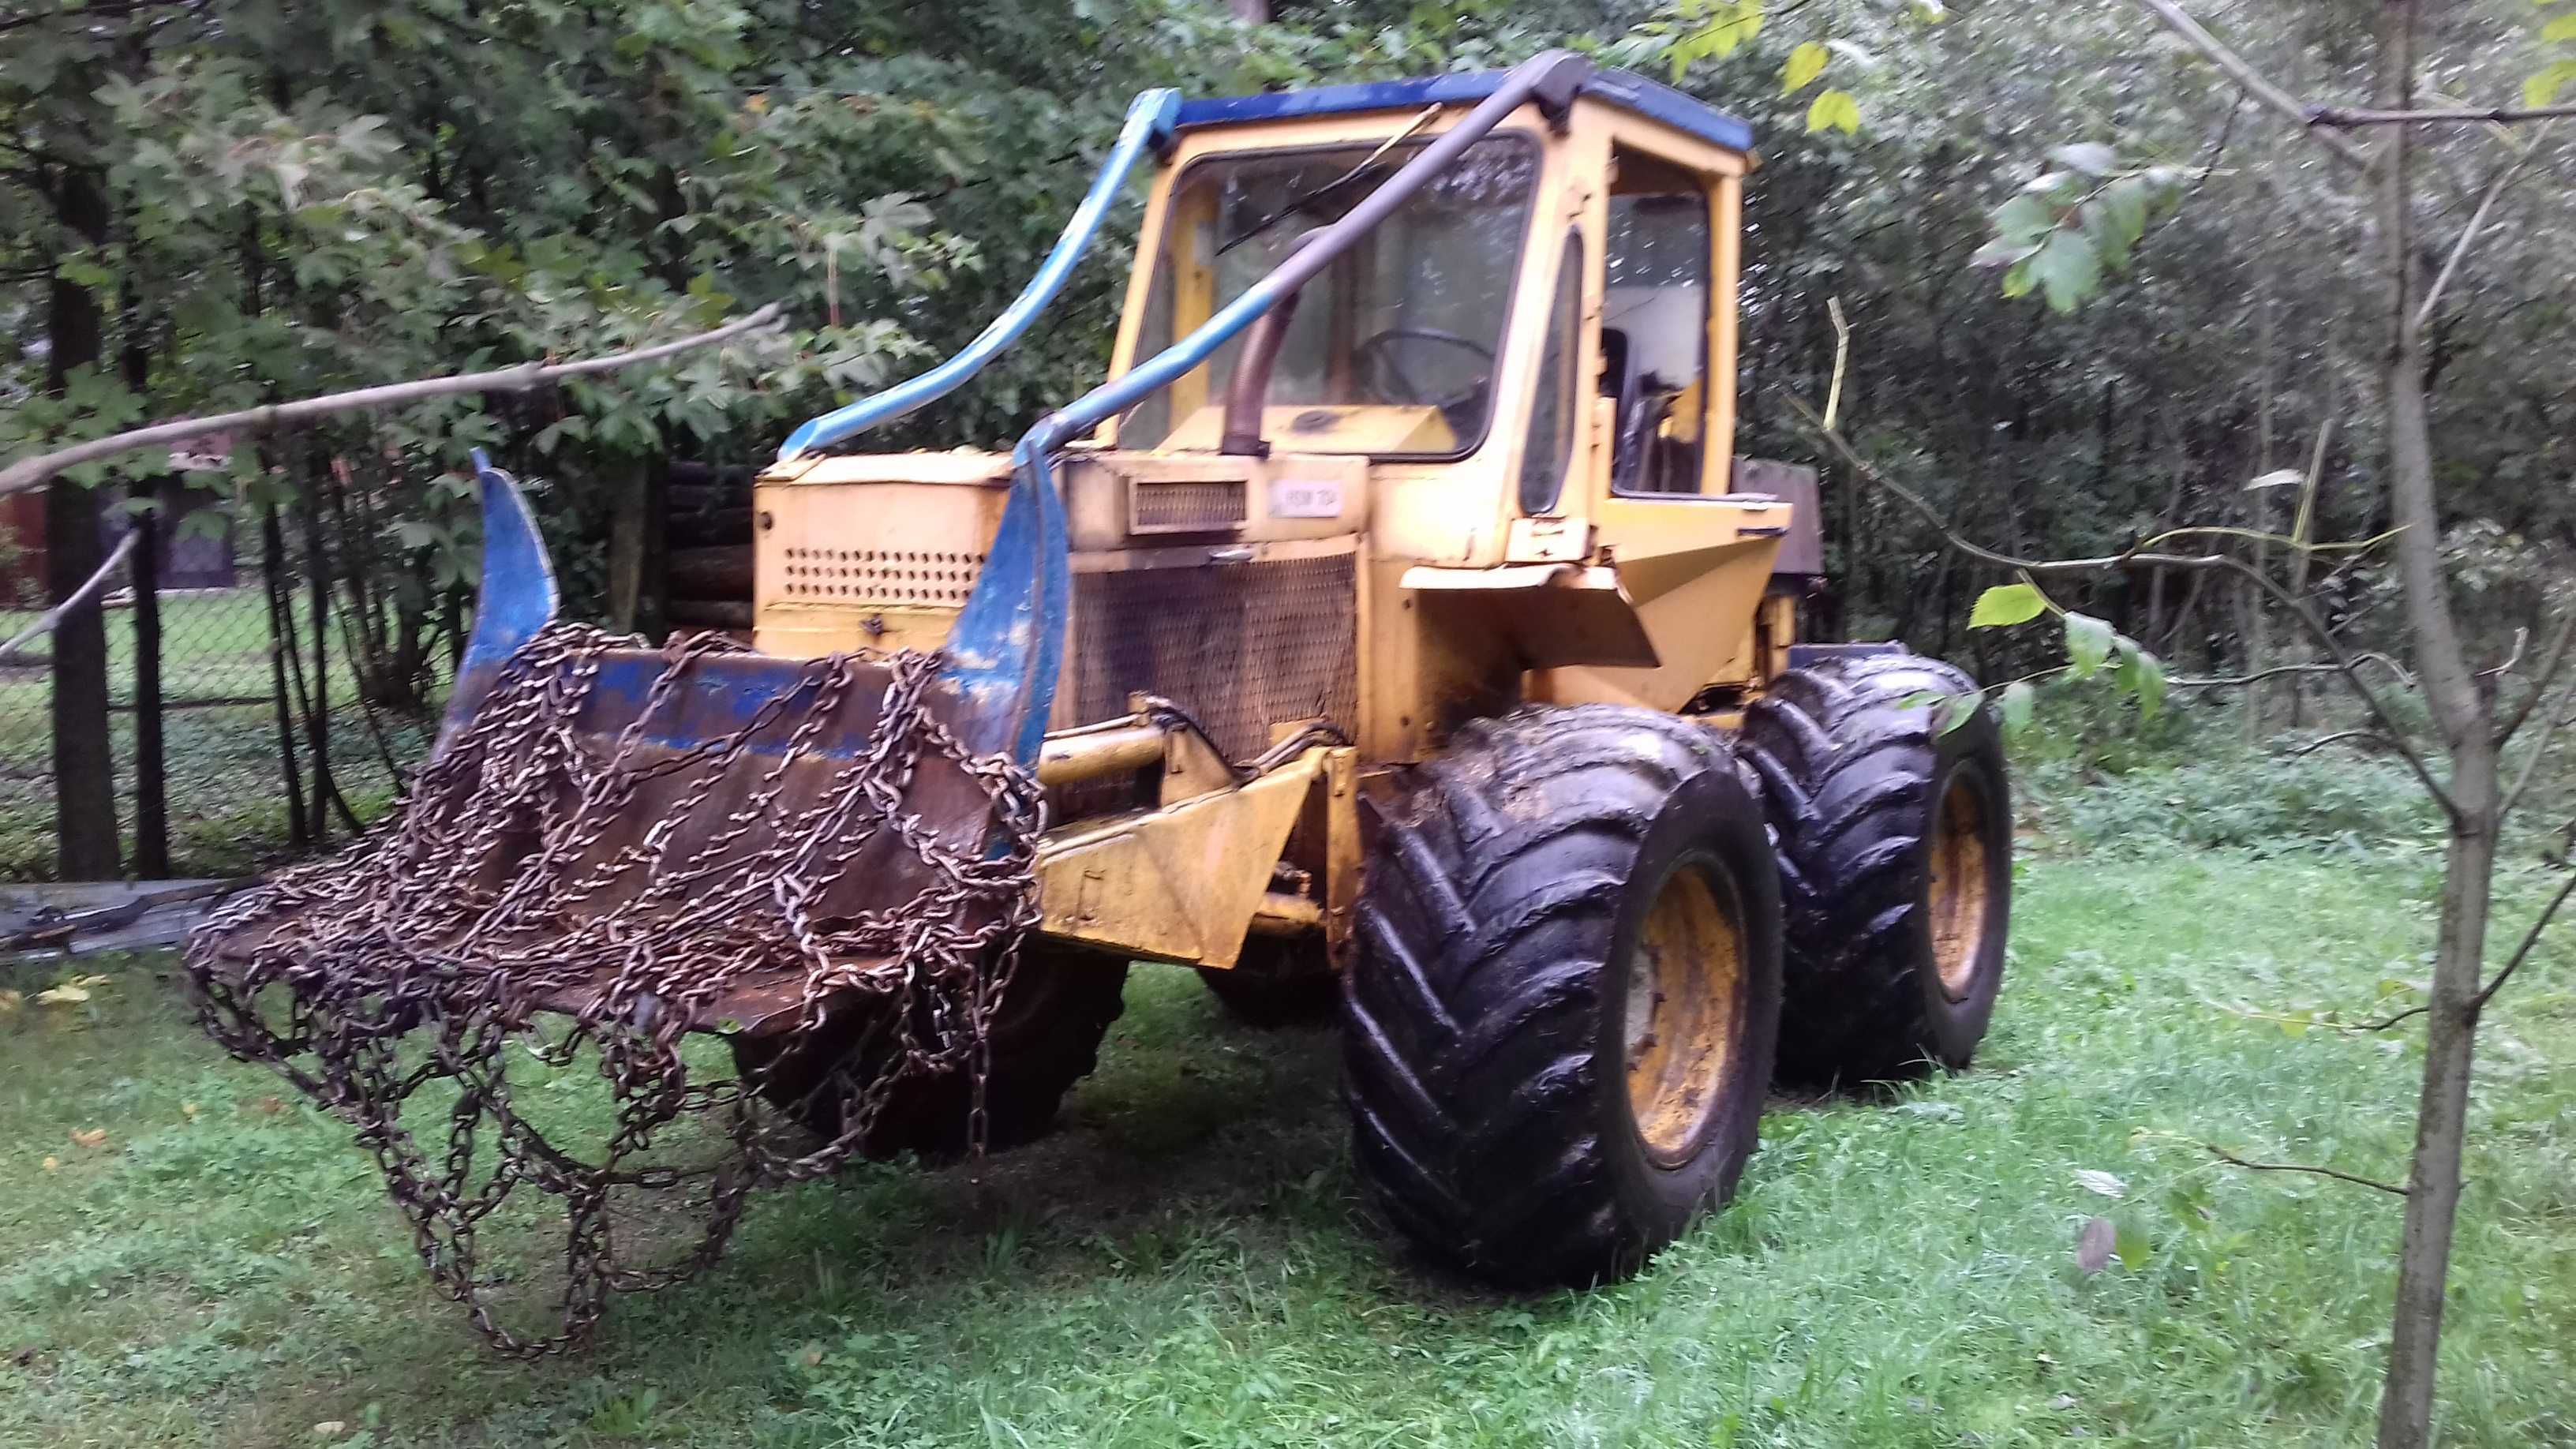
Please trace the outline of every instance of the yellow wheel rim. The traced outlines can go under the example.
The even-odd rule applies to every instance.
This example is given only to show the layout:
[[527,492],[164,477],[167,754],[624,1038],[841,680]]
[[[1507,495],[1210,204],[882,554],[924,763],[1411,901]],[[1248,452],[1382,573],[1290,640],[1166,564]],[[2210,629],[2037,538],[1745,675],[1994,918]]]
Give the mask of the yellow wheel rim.
[[1650,1157],[1668,1166],[1691,1157],[1719,1103],[1740,1028],[1745,959],[1742,913],[1730,884],[1715,878],[1708,869],[1685,864],[1666,880],[1643,921],[1629,963],[1625,1013],[1627,1082],[1632,1118]]
[[1964,770],[1952,775],[1934,821],[1927,902],[1932,934],[1934,961],[1943,992],[1952,1001],[1964,1000],[1973,988],[1991,915],[1991,886],[1986,839],[1986,799],[1975,776]]

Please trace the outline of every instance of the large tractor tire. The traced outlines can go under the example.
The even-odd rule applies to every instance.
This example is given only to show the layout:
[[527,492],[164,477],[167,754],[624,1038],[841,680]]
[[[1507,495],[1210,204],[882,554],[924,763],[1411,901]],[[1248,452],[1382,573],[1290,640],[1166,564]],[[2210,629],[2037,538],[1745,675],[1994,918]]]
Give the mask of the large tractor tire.
[[[1031,939],[1025,942],[990,1028],[985,1094],[987,1148],[998,1150],[1022,1145],[1045,1134],[1071,1085],[1092,1071],[1107,1030],[1122,1012],[1126,961]],[[863,1081],[885,1052],[883,1020],[854,1010],[803,1036],[738,1039],[733,1043],[736,1069],[769,1105],[820,1138],[836,1137],[842,1126],[843,1092],[836,1076],[844,1067]],[[883,1161],[909,1149],[934,1160],[958,1157],[969,1149],[973,1085],[967,1071],[914,1077],[898,1083],[859,1145],[863,1155]]]
[[1830,660],[1785,672],[1746,712],[1739,750],[1759,778],[1777,848],[1787,925],[1787,967],[1778,1061],[1783,1080],[1809,1086],[1853,1085],[1917,1075],[1932,1065],[1964,1069],[1984,1038],[2002,980],[2010,901],[2012,828],[2005,763],[1996,723],[1985,709],[1945,734],[1937,730],[1938,704],[1908,701],[1970,692],[1975,683],[1949,665],[1910,654],[1888,653]]
[[1410,791],[1384,809],[1358,912],[1359,953],[1344,983],[1346,1085],[1359,1171],[1393,1223],[1427,1253],[1509,1286],[1584,1284],[1624,1276],[1732,1192],[1751,1152],[1770,1079],[1780,987],[1779,887],[1757,801],[1721,736],[1681,719],[1620,706],[1527,709],[1461,728],[1447,753],[1416,772]]

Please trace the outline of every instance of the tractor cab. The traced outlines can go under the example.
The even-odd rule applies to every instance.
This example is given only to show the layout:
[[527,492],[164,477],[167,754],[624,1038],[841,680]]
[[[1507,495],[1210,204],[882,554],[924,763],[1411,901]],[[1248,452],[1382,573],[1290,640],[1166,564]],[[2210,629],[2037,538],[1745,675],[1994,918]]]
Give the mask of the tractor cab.
[[[1576,444],[1600,414],[1608,481],[1625,493],[1725,492],[1704,486],[1702,439],[1731,431],[1732,376],[1712,377],[1713,362],[1731,356],[1738,188],[1747,163],[1742,125],[1636,76],[1595,76],[1561,118],[1535,105],[1494,130],[1306,285],[1262,386],[1257,439],[1226,435],[1222,403],[1235,392],[1247,339],[1240,338],[1120,420],[1108,436],[1119,447],[1168,452],[1259,452],[1262,446],[1402,462],[1455,463],[1493,451],[1512,473],[1517,514],[1562,515]],[[1450,79],[1182,105],[1182,136],[1155,190],[1112,371],[1119,373],[1207,320],[1393,174],[1479,87]],[[1528,418],[1531,434],[1493,425]]]
[[[1742,123],[1642,77],[1598,72],[1514,107],[1391,205],[1386,184],[1495,96],[1504,72],[1175,104],[1163,136],[1110,367],[1114,388],[1245,306],[1266,310],[1069,443],[1059,473],[1072,546],[1071,677],[1052,710],[1057,731],[1122,713],[1132,692],[1168,694],[1214,724],[1220,749],[1250,755],[1282,725],[1323,715],[1377,761],[1420,759],[1457,722],[1518,702],[1734,706],[1785,665],[1795,605],[1770,588],[1780,541],[1801,518],[1781,491],[1738,492],[1733,483],[1737,230],[1749,135]],[[807,446],[762,479],[755,640],[764,652],[802,656],[861,646],[938,646],[973,582],[1015,465],[1000,454],[847,455]],[[1274,280],[1310,249],[1331,254],[1291,289]]]

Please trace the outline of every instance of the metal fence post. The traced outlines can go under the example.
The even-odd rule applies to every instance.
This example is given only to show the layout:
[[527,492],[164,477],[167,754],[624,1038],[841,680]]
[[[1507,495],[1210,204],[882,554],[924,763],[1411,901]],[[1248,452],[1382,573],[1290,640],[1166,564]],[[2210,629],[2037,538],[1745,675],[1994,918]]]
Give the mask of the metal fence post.
[[137,490],[137,496],[153,505],[131,517],[138,539],[128,566],[132,595],[131,618],[134,658],[133,710],[136,784],[134,865],[139,878],[166,879],[170,873],[166,804],[166,769],[162,677],[162,624],[160,612],[161,489],[154,485]]

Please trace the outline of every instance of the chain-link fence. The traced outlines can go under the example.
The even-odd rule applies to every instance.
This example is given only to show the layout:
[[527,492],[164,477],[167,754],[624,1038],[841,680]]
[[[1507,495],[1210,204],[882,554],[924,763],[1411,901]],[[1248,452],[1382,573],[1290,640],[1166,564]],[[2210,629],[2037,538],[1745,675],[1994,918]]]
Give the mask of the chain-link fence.
[[[211,498],[179,494],[146,533],[152,555],[131,561],[118,588],[100,602],[107,651],[108,747],[120,868],[129,875],[243,876],[378,818],[394,797],[400,773],[424,757],[451,666],[453,620],[396,602],[404,593],[369,538],[322,528],[300,533],[295,517],[241,519]],[[0,881],[57,879],[63,825],[58,800],[97,799],[96,783],[65,793],[58,778],[53,703],[57,638],[47,637],[0,662]],[[45,560],[22,527],[0,565],[0,613],[0,638],[12,637],[40,616]],[[102,549],[135,524],[119,507],[101,516]],[[315,535],[324,586],[316,633]]]

